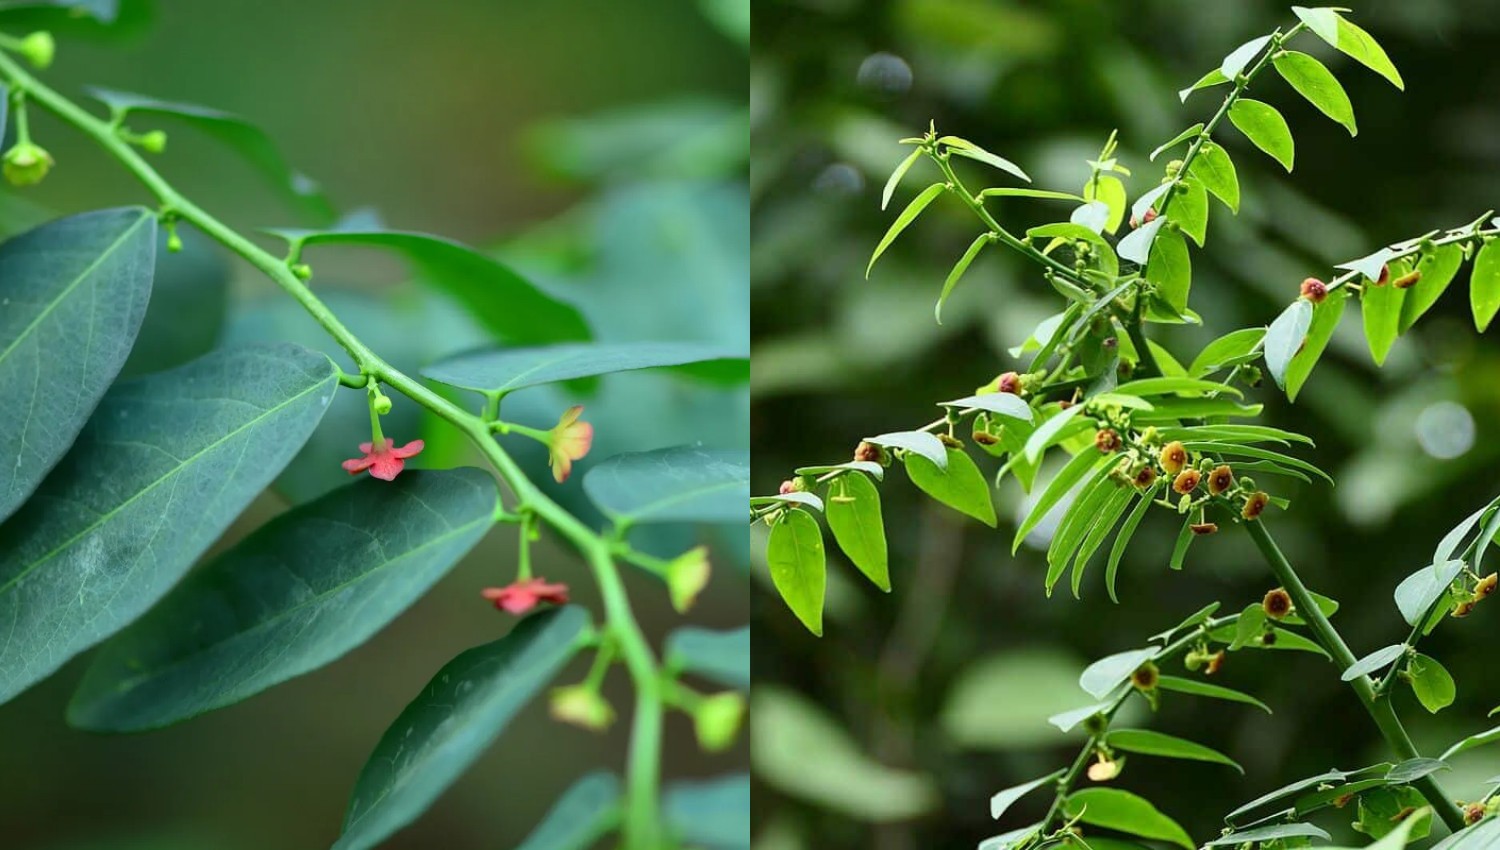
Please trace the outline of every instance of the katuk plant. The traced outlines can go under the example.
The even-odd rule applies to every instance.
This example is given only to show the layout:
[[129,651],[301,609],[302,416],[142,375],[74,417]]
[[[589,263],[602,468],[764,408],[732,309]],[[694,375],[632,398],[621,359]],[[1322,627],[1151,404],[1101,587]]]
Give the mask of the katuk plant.
[[[737,522],[749,492],[746,452],[685,446],[618,455],[593,465],[580,485],[608,522],[593,528],[548,496],[501,443],[534,440],[546,448],[556,483],[579,487],[569,472],[592,449],[594,426],[573,406],[549,429],[504,419],[501,401],[515,390],[638,369],[719,363],[744,372],[745,353],[699,343],[596,344],[581,313],[488,256],[439,237],[381,229],[352,216],[335,228],[272,231],[284,248],[274,254],[186,198],[146,159],[167,149],[164,131],[140,126],[166,116],[197,126],[234,147],[325,225],[333,209],[309,180],[291,172],[259,129],[228,113],[106,90],[92,92],[108,109],[102,118],[45,84],[16,59],[44,69],[54,58],[49,34],[0,37],[0,106],[8,105],[16,141],[3,155],[3,175],[17,187],[38,183],[56,163],[32,136],[29,115],[41,109],[87,137],[147,188],[156,207],[113,209],[61,218],[0,245],[0,448],[0,633],[0,702],[10,699],[102,641],[67,711],[73,726],[99,732],[149,731],[231,704],[334,660],[362,643],[423,595],[498,523],[518,528],[516,564],[496,567],[510,583],[474,592],[505,637],[462,653],[441,669],[390,726],[357,779],[336,848],[372,848],[415,820],[576,656],[592,656],[586,679],[550,690],[551,712],[560,721],[602,731],[616,716],[600,689],[609,670],[622,665],[634,687],[628,760],[622,781],[607,771],[589,775],[560,798],[527,847],[581,846],[618,832],[621,847],[644,850],[708,843],[716,816],[743,819],[749,784],[744,775],[661,788],[664,717],[671,710],[689,716],[705,751],[725,750],[739,735],[748,680],[748,632],[680,628],[660,652],[646,640],[621,576],[622,563],[656,577],[678,611],[686,612],[711,575],[706,548],[663,559],[632,546],[631,530],[662,523]],[[180,249],[182,224],[192,225],[271,279],[340,345],[358,368],[348,373],[322,354],[289,343],[221,348],[177,368],[117,382],[152,295],[158,227],[170,252]],[[425,369],[427,379],[477,400],[472,411],[397,368],[346,326],[310,286],[316,268],[303,254],[321,244],[367,246],[401,253],[508,347],[468,353]],[[356,481],[288,510],[184,579],[189,568],[291,462],[338,393],[360,393],[369,405],[370,436],[342,466]],[[382,430],[382,421],[398,404],[419,406],[471,443],[490,469],[407,470],[425,442]],[[570,601],[569,587],[532,574],[531,548],[545,533],[585,559],[603,603],[602,619]]]
[[[883,207],[924,162],[939,176],[905,205],[873,252],[866,275],[889,246],[935,201],[951,200],[971,210],[981,229],[940,287],[935,318],[976,256],[1002,245],[1033,261],[1064,305],[1010,353],[1028,364],[939,407],[943,414],[920,428],[865,437],[849,461],[798,468],[775,495],[752,498],[752,520],[769,526],[766,556],[773,584],[806,628],[821,635],[826,558],[818,512],[849,561],[883,590],[891,589],[878,483],[896,466],[928,496],[992,527],[998,523],[990,488],[1009,476],[1035,496],[1015,533],[1013,552],[1055,508],[1062,512],[1047,549],[1046,591],[1066,581],[1075,596],[1112,533],[1102,579],[1112,600],[1121,559],[1144,516],[1155,509],[1181,517],[1168,567],[1182,570],[1194,539],[1241,529],[1264,557],[1273,587],[1237,613],[1221,616],[1216,602],[1136,648],[1098,660],[1080,676],[1091,703],[1050,719],[1063,732],[1081,725],[1089,734],[1075,761],[1050,774],[993,795],[990,813],[998,820],[1024,795],[1043,790],[1054,795],[1044,817],[980,842],[981,850],[1089,847],[1096,828],[1191,848],[1196,844],[1176,821],[1143,797],[1109,786],[1133,755],[1234,763],[1205,745],[1164,733],[1113,726],[1123,705],[1193,696],[1266,707],[1254,697],[1203,678],[1225,676],[1226,654],[1249,649],[1303,650],[1329,657],[1374,723],[1394,761],[1300,779],[1231,811],[1206,846],[1284,848],[1330,837],[1308,817],[1331,806],[1353,813],[1353,827],[1390,849],[1428,835],[1436,818],[1451,832],[1440,848],[1474,850],[1500,843],[1500,776],[1479,800],[1457,801],[1443,791],[1437,777],[1459,753],[1500,740],[1500,728],[1458,740],[1438,758],[1424,757],[1411,742],[1393,700],[1406,689],[1432,713],[1452,704],[1456,684],[1439,661],[1419,651],[1420,642],[1449,617],[1467,617],[1497,586],[1482,561],[1500,530],[1500,499],[1479,508],[1439,542],[1431,560],[1395,588],[1395,603],[1411,632],[1402,642],[1357,657],[1331,622],[1339,603],[1309,589],[1272,538],[1265,512],[1291,507],[1270,481],[1328,476],[1289,451],[1306,436],[1257,422],[1263,406],[1244,401],[1245,388],[1260,388],[1263,368],[1290,399],[1298,395],[1352,299],[1360,302],[1364,329],[1375,363],[1443,295],[1463,265],[1471,262],[1470,295],[1476,327],[1483,332],[1500,308],[1500,252],[1489,212],[1457,228],[1429,232],[1340,265],[1336,276],[1287,282],[1290,305],[1267,326],[1244,328],[1218,338],[1185,361],[1149,337],[1152,325],[1199,321],[1191,306],[1192,247],[1205,244],[1212,199],[1237,213],[1241,189],[1226,142],[1226,118],[1245,140],[1291,172],[1296,148],[1290,128],[1276,107],[1247,95],[1256,79],[1273,70],[1313,106],[1355,135],[1354,109],[1337,79],[1321,61],[1292,44],[1319,39],[1402,88],[1402,77],[1373,37],[1334,9],[1293,7],[1297,23],[1248,41],[1179,95],[1225,88],[1219,108],[1152,152],[1150,160],[1177,150],[1159,183],[1130,200],[1114,135],[1105,142],[1080,192],[1008,186],[970,190],[954,164],[974,160],[1024,183],[1031,180],[1020,167],[966,139],[929,130],[901,142],[912,147],[883,188]],[[1013,233],[988,208],[997,197],[1072,204],[1068,219]],[[970,454],[974,448],[1000,464],[991,483]],[[1049,453],[1065,459],[1043,486],[1036,483]]]

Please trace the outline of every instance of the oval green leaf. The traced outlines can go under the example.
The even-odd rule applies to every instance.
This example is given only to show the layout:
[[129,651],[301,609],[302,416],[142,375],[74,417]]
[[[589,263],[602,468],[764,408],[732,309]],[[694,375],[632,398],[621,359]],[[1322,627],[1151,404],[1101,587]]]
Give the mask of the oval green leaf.
[[1230,157],[1220,145],[1206,141],[1199,149],[1199,155],[1190,166],[1191,175],[1201,181],[1207,190],[1227,206],[1233,212],[1237,214],[1240,202],[1240,193],[1236,170]]
[[826,587],[826,556],[821,531],[815,519],[804,510],[793,508],[785,511],[770,527],[766,556],[773,584],[796,616],[814,635],[821,636],[824,599]]
[[1093,662],[1080,675],[1079,683],[1081,688],[1095,698],[1101,699],[1130,678],[1134,671],[1157,656],[1159,649],[1152,647],[1116,653]]
[[1281,164],[1287,172],[1292,172],[1295,153],[1294,140],[1286,120],[1275,108],[1263,102],[1247,98],[1239,98],[1231,107],[1228,115],[1232,123],[1256,146]]
[[1407,669],[1411,676],[1410,683],[1419,702],[1431,713],[1435,713],[1452,704],[1456,696],[1456,687],[1454,679],[1444,666],[1434,659],[1424,654],[1418,653],[1413,657]]
[[1471,304],[1476,328],[1482,333],[1487,329],[1500,307],[1500,244],[1493,240],[1484,242],[1476,257],[1471,274],[1470,287]]
[[1135,729],[1110,730],[1107,737],[1107,743],[1111,748],[1139,754],[1222,764],[1233,768],[1243,774],[1243,768],[1233,760],[1216,750],[1195,742],[1151,730]]
[[992,527],[997,526],[997,518],[988,482],[973,460],[961,449],[946,446],[947,456],[946,468],[940,467],[925,457],[913,454],[906,457],[905,466],[909,477],[916,486],[935,499]]
[[1404,333],[1435,304],[1451,283],[1464,260],[1463,248],[1458,243],[1438,247],[1432,251],[1423,253],[1415,269],[1421,276],[1407,291],[1402,306],[1400,321],[1400,332]]
[[1080,790],[1068,796],[1064,807],[1068,818],[1076,818],[1085,823],[1142,837],[1170,842],[1191,850],[1196,847],[1186,831],[1172,819],[1161,812],[1147,800],[1129,792],[1117,789],[1096,787]]
[[889,575],[887,547],[881,508],[879,491],[870,479],[860,473],[848,473],[830,480],[824,513],[835,540],[854,565],[878,587],[887,592],[891,590]]
[[603,512],[619,525],[671,522],[721,523],[738,521],[744,518],[749,497],[749,458],[746,450],[708,449],[696,446],[683,446],[644,452],[616,455],[591,468],[584,477],[583,486],[586,493]]
[[1346,127],[1352,137],[1358,133],[1352,105],[1342,86],[1330,71],[1320,61],[1309,55],[1295,51],[1284,51],[1274,56],[1273,63],[1278,72],[1300,94],[1328,117]]
[[1333,8],[1309,8],[1293,6],[1292,11],[1324,41],[1382,76],[1399,89],[1404,89],[1404,81],[1384,50],[1369,33],[1346,19]]
[[[1369,350],[1375,363],[1382,365],[1400,331],[1400,321],[1408,291],[1389,284],[1383,285],[1366,284],[1361,291],[1361,305],[1363,325]],[[1392,268],[1392,278],[1397,277],[1396,269]]]

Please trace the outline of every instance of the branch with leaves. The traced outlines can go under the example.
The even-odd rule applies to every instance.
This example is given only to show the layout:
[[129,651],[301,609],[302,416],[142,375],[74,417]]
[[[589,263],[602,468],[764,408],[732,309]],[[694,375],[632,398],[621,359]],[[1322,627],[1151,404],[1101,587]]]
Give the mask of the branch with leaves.
[[[1461,524],[1396,592],[1396,602],[1413,633],[1406,641],[1358,658],[1330,621],[1338,603],[1309,589],[1271,537],[1262,513],[1290,504],[1261,488],[1256,479],[1311,481],[1330,477],[1292,451],[1310,437],[1253,421],[1263,405],[1242,401],[1246,389],[1260,386],[1260,362],[1291,399],[1306,382],[1355,292],[1375,362],[1441,297],[1464,262],[1472,259],[1471,298],[1476,325],[1482,332],[1500,309],[1500,254],[1488,213],[1459,228],[1425,234],[1340,265],[1332,280],[1305,279],[1291,306],[1267,326],[1236,330],[1209,343],[1186,364],[1148,336],[1150,325],[1200,321],[1189,305],[1193,247],[1205,245],[1212,197],[1236,213],[1242,190],[1221,134],[1223,120],[1290,173],[1296,149],[1289,125],[1274,106],[1245,96],[1254,80],[1272,69],[1314,107],[1355,135],[1354,107],[1323,62],[1288,45],[1310,34],[1402,88],[1401,76],[1374,39],[1337,10],[1294,7],[1296,25],[1250,40],[1179,95],[1185,103],[1195,91],[1228,86],[1218,110],[1153,151],[1151,159],[1186,144],[1157,184],[1130,201],[1113,134],[1101,149],[1080,192],[1005,186],[970,191],[953,164],[970,159],[1029,183],[1022,168],[966,139],[929,131],[901,141],[914,147],[886,183],[882,203],[889,204],[906,176],[925,158],[941,175],[899,213],[871,257],[870,268],[935,200],[951,194],[973,212],[983,228],[942,283],[936,318],[973,261],[987,247],[1002,244],[1034,262],[1066,304],[1010,353],[1029,360],[1024,370],[1003,373],[971,395],[940,405],[945,415],[921,428],[864,438],[850,462],[798,468],[776,495],[753,498],[752,520],[769,526],[767,561],[775,587],[808,629],[821,633],[826,556],[816,513],[822,511],[834,540],[857,568],[884,590],[891,589],[878,484],[895,464],[928,496],[992,527],[997,524],[991,489],[1010,476],[1031,493],[1049,453],[1066,458],[1030,503],[1014,537],[1013,552],[1051,514],[1060,516],[1047,547],[1046,591],[1067,579],[1075,596],[1112,533],[1103,580],[1112,599],[1125,552],[1143,517],[1155,507],[1182,518],[1168,568],[1184,569],[1193,540],[1237,524],[1250,535],[1279,585],[1231,619],[1212,620],[1212,606],[1190,621],[1190,666],[1222,665],[1225,652],[1248,648],[1308,650],[1332,659],[1399,762],[1301,780],[1229,814],[1225,833],[1206,846],[1298,846],[1329,835],[1304,819],[1316,809],[1357,803],[1355,827],[1390,848],[1427,835],[1434,815],[1453,833],[1444,848],[1487,847],[1497,828],[1495,794],[1460,807],[1433,778],[1447,763],[1418,753],[1391,701],[1395,687],[1406,685],[1434,713],[1453,701],[1453,680],[1436,660],[1417,651],[1417,640],[1448,616],[1465,616],[1496,587],[1479,563],[1500,527],[1500,513],[1492,503]],[[996,818],[1020,795],[1052,784],[1058,796],[1044,820],[984,841],[983,850],[1089,845],[1075,827],[1079,823],[1194,847],[1182,829],[1144,799],[1105,787],[1076,789],[1083,778],[1106,783],[1120,771],[1108,720],[1131,693],[1151,694],[1156,661],[1185,647],[1173,631],[1160,646],[1104,658],[1084,674],[1082,687],[1100,701],[1064,718],[1093,724],[1083,752],[1070,768],[996,795]],[[985,205],[997,197],[1074,204],[1068,220],[1012,232]],[[968,453],[970,444],[1001,462],[991,482]],[[1493,729],[1455,744],[1444,758],[1500,739]],[[1200,744],[1155,742],[1179,758]],[[1292,805],[1247,821],[1246,815],[1290,798]]]
[[[30,133],[29,112],[43,109],[88,137],[146,187],[156,206],[86,213],[52,222],[0,245],[0,279],[7,295],[0,319],[0,443],[12,452],[0,479],[0,632],[0,701],[11,698],[102,641],[67,713],[70,724],[100,732],[149,731],[231,704],[333,661],[365,641],[424,594],[498,523],[517,526],[520,541],[514,582],[482,592],[501,612],[525,617],[501,639],[460,654],[439,671],[385,733],[356,782],[336,848],[372,848],[421,815],[571,659],[592,652],[593,666],[583,681],[550,691],[554,717],[596,731],[610,726],[615,712],[600,692],[604,676],[619,663],[634,685],[629,758],[622,781],[605,772],[585,778],[562,798],[527,847],[552,847],[618,833],[631,850],[715,843],[713,813],[747,808],[748,780],[743,775],[661,788],[663,716],[674,709],[691,717],[702,749],[719,752],[733,744],[742,723],[749,662],[748,631],[677,630],[658,654],[638,624],[619,569],[628,563],[659,579],[683,612],[710,580],[706,547],[660,558],[633,547],[630,532],[660,523],[733,523],[748,496],[748,453],[688,446],[621,454],[592,466],[581,486],[608,523],[598,531],[550,498],[502,445],[502,439],[542,443],[559,485],[592,447],[593,427],[574,406],[548,429],[502,419],[502,399],[515,390],[639,369],[745,370],[745,352],[699,343],[597,344],[581,313],[490,257],[438,236],[386,230],[356,216],[330,228],[270,231],[286,244],[283,254],[267,250],[185,197],[146,160],[165,151],[166,133],[139,125],[167,117],[195,126],[234,148],[324,226],[333,210],[313,183],[288,168],[266,135],[245,120],[216,110],[105,90],[92,92],[108,109],[101,118],[43,83],[6,50],[43,69],[54,59],[52,38],[40,32],[23,38],[0,37],[0,74],[17,141],[4,155],[4,174],[13,185],[34,185],[54,164]],[[350,357],[357,371],[346,373],[326,356],[291,344],[226,347],[177,368],[116,383],[150,300],[158,227],[169,251],[180,250],[182,224],[191,225],[251,264],[295,300]],[[398,253],[511,346],[464,355],[426,369],[428,380],[480,399],[471,412],[395,366],[349,328],[308,285],[315,269],[304,253],[324,245],[364,246]],[[360,392],[369,404],[371,437],[343,467],[363,479],[291,509],[183,580],[193,563],[290,462],[317,427],[336,392]],[[492,469],[404,470],[425,444],[385,434],[381,421],[396,405],[389,392],[435,415],[468,440]],[[532,574],[530,549],[544,532],[554,534],[587,562],[603,602],[603,621],[569,601],[569,587]],[[702,693],[684,677],[700,678],[715,691]]]

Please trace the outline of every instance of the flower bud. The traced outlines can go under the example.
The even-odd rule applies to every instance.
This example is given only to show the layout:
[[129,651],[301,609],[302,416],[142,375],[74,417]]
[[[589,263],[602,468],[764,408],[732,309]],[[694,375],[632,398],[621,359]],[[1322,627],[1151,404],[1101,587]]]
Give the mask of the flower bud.
[[1484,818],[1486,814],[1486,806],[1481,802],[1469,803],[1464,808],[1464,817],[1465,823],[1471,825],[1476,823]]
[[303,263],[294,263],[290,268],[293,274],[300,280],[305,281],[309,280],[313,276],[313,272],[309,264]]
[[744,699],[737,692],[729,691],[704,698],[693,711],[693,718],[695,734],[701,748],[708,752],[720,752],[733,745],[743,721],[746,707]]
[[1379,286],[1384,286],[1390,281],[1390,269],[1389,264],[1383,264],[1378,278],[1375,280],[1374,285]]
[[52,63],[55,53],[55,41],[49,31],[36,31],[24,37],[19,46],[18,52],[36,68],[45,70]]
[[1293,602],[1289,594],[1284,588],[1278,587],[1268,592],[1263,599],[1262,607],[1266,616],[1274,620],[1281,620],[1291,613],[1293,608]]
[[787,495],[797,491],[797,482],[791,479],[786,479],[779,486],[779,495]]
[[1158,460],[1165,471],[1170,475],[1175,475],[1187,465],[1189,458],[1188,452],[1180,441],[1172,441],[1164,446],[1160,451]]
[[1184,163],[1182,159],[1173,159],[1166,164],[1165,171],[1168,178],[1175,177],[1181,170]]
[[180,253],[183,249],[183,242],[175,227],[169,230],[166,248],[171,253]]
[[1320,303],[1326,299],[1328,290],[1326,284],[1317,278],[1308,277],[1302,283],[1300,289],[1301,296],[1314,304]]
[[588,686],[581,684],[556,688],[551,692],[550,699],[551,714],[556,720],[593,731],[600,732],[608,729],[615,719],[615,713],[611,705],[597,692]]
[[976,429],[971,436],[974,442],[980,445],[987,446],[992,446],[999,443],[999,439],[987,431]]
[[878,445],[865,441],[861,441],[857,446],[854,453],[854,460],[858,461],[867,462],[883,463],[885,459],[883,449]]
[[45,178],[54,163],[52,156],[44,149],[37,145],[28,142],[17,144],[5,152],[0,169],[11,184],[20,187],[33,185]]
[[960,448],[964,445],[961,441],[949,434],[941,433],[937,435],[940,442],[950,448]]
[[1150,660],[1141,665],[1132,673],[1131,682],[1136,689],[1143,691],[1152,691],[1158,686],[1160,676],[1158,667]]
[[141,136],[138,143],[142,148],[150,153],[157,154],[164,152],[167,142],[167,134],[161,130],[153,130]]
[[1087,775],[1090,780],[1096,782],[1106,782],[1118,777],[1123,768],[1124,759],[1112,760],[1101,753],[1095,763],[1091,764],[1087,770]]
[[1193,534],[1200,536],[1204,536],[1216,533],[1219,530],[1217,524],[1212,522],[1205,522],[1201,523],[1190,524],[1189,528]]
[[1208,489],[1211,494],[1218,495],[1228,490],[1233,486],[1234,480],[1231,468],[1227,465],[1219,465],[1208,474]]
[[995,385],[996,391],[1001,393],[1020,394],[1021,386],[1021,382],[1019,374],[1013,371],[1009,371],[999,376],[996,380]]
[[1139,441],[1144,445],[1150,446],[1158,444],[1160,438],[1160,434],[1156,426],[1149,426],[1140,434]]
[[[1258,518],[1269,503],[1269,495],[1263,491],[1254,491],[1247,499],[1241,511],[1242,517],[1247,520],[1254,520]],[[1241,481],[1248,486],[1253,486],[1247,481]]]
[[1118,432],[1110,428],[1105,428],[1096,432],[1094,443],[1096,448],[1101,452],[1106,454],[1118,451],[1123,446],[1123,441]]
[[665,577],[674,609],[680,613],[686,613],[708,582],[711,574],[711,567],[706,546],[698,546],[675,558],[666,565]]
[[1198,486],[1202,477],[1200,472],[1195,469],[1187,469],[1179,473],[1174,480],[1172,485],[1174,492],[1184,495],[1192,493]]
[[373,403],[373,409],[379,415],[385,415],[391,412],[392,406],[392,402],[388,395],[381,393],[375,396]]

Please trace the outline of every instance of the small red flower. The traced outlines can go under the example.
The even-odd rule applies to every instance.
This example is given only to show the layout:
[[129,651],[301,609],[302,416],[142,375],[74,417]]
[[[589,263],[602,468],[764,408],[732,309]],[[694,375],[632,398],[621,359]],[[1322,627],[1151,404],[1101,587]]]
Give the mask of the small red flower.
[[1326,299],[1328,292],[1328,287],[1323,281],[1310,277],[1304,280],[1300,287],[1300,295],[1314,304],[1320,303]]
[[364,457],[345,460],[341,466],[353,476],[367,469],[373,477],[388,481],[394,480],[404,468],[405,460],[419,454],[424,449],[424,441],[416,440],[398,448],[394,447],[394,439],[386,438],[382,447],[375,450],[372,442],[360,443],[360,451],[364,453]]
[[570,475],[572,462],[583,458],[588,452],[591,446],[593,435],[593,427],[590,423],[578,421],[583,410],[583,406],[574,406],[565,411],[558,423],[550,432],[549,445],[549,465],[552,469],[555,480],[559,483],[565,482]]
[[541,577],[529,579],[519,580],[503,588],[484,588],[481,595],[494,603],[497,609],[516,615],[527,613],[541,603],[564,604],[570,600],[568,586],[564,584],[549,584]]

